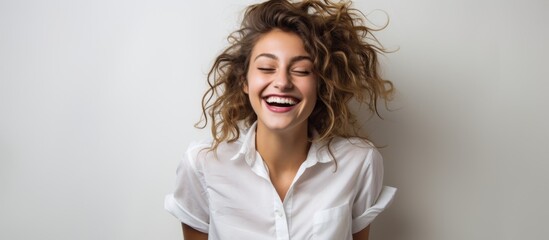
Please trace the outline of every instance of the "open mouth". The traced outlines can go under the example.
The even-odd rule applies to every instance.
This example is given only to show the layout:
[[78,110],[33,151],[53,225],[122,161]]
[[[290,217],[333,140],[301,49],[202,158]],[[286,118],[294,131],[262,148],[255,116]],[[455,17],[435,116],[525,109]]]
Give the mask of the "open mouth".
[[295,105],[300,101],[294,98],[288,97],[269,96],[265,98],[265,101],[268,105],[278,107],[291,107]]

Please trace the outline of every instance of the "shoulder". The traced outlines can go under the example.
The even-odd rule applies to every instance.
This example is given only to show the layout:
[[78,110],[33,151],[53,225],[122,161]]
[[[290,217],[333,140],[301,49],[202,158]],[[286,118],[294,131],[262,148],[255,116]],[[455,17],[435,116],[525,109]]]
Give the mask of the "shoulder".
[[372,142],[366,139],[357,137],[347,137],[349,138],[341,137],[334,137],[331,144],[334,146],[343,147],[353,148],[364,149],[375,149],[375,147]]
[[340,137],[335,137],[330,144],[330,147],[333,151],[347,153],[358,157],[363,156],[361,157],[366,157],[373,154],[379,155],[379,151],[371,142],[366,139],[355,137],[346,138]]
[[203,161],[208,161],[216,159],[226,159],[231,158],[237,154],[240,150],[242,146],[242,138],[232,142],[222,142],[218,145],[216,149],[212,149],[213,139],[205,139],[207,140],[195,141],[190,143],[186,151],[185,155],[186,158],[195,163]]
[[365,139],[354,137],[349,138],[335,137],[329,145],[329,147],[335,158],[338,164],[345,164],[354,165],[354,167],[369,168],[367,167],[373,164],[379,165],[382,164],[382,157],[380,153],[376,147],[369,141]]

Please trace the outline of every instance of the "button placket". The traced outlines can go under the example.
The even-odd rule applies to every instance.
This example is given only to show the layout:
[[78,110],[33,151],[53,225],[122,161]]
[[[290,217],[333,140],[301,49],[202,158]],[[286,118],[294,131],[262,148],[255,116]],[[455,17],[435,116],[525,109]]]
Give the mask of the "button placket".
[[281,240],[285,240],[289,239],[289,232],[287,220],[283,204],[279,197],[275,190],[274,194],[274,213],[275,217],[276,239]]

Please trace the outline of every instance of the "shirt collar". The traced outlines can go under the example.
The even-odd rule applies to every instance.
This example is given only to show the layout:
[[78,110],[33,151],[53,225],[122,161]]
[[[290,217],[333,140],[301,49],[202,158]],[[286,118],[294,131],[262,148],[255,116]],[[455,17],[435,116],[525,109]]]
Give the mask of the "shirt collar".
[[313,166],[317,163],[327,163],[331,161],[332,159],[330,153],[328,149],[329,146],[327,145],[325,141],[318,141],[319,133],[315,130],[313,130],[312,137],[312,143],[305,161],[303,164],[306,168]]
[[241,145],[240,149],[231,159],[231,160],[235,160],[243,158],[245,159],[248,165],[252,166],[252,165],[255,161],[256,157],[255,138],[255,133],[257,125],[257,121],[256,121],[249,127],[247,131],[240,139]]
[[[235,160],[239,159],[244,158],[247,164],[251,166],[255,163],[256,159],[255,134],[257,126],[257,120],[249,127],[246,133],[242,136],[240,141],[242,145],[239,150],[230,160]],[[317,131],[313,129],[313,140],[306,159],[303,164],[306,168],[313,166],[317,163],[326,163],[331,161],[332,159],[328,150],[328,146],[324,142],[316,141],[319,135]]]

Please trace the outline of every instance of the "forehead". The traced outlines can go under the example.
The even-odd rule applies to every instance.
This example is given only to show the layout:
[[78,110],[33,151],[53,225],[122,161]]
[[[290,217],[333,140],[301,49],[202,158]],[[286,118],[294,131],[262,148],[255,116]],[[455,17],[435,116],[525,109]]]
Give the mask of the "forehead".
[[280,58],[299,56],[310,56],[305,49],[302,39],[296,34],[292,32],[288,32],[277,29],[275,29],[264,34],[258,39],[253,48],[251,55],[252,55],[252,59],[261,54],[267,53],[272,54]]

